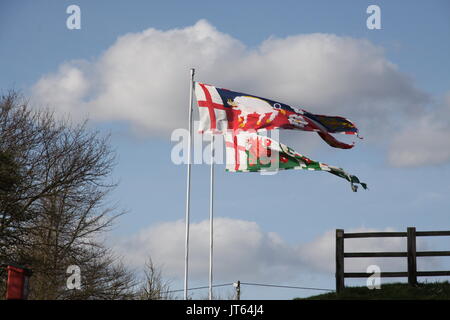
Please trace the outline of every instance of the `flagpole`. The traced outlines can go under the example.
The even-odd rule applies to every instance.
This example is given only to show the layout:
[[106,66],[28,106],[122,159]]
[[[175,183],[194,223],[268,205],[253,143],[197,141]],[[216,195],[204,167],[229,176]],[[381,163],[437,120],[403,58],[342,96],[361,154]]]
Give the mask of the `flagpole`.
[[191,67],[190,72],[190,96],[188,118],[189,116],[189,136],[188,140],[187,161],[187,183],[186,198],[185,221],[185,253],[184,288],[184,300],[187,300],[188,296],[187,294],[188,288],[188,269],[189,247],[189,233],[190,211],[190,199],[191,177],[191,161],[192,127],[192,119],[193,99],[194,81],[195,69]]
[[213,299],[212,293],[213,271],[213,213],[214,205],[213,207],[214,193],[214,133],[211,133],[212,137],[211,138],[211,154],[210,177],[210,246],[209,269],[209,300]]

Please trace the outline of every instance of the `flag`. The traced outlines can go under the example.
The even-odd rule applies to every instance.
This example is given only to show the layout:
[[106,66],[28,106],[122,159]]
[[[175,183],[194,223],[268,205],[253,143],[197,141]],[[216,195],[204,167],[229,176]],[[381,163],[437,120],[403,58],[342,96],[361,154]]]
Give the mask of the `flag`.
[[315,171],[325,171],[345,179],[350,182],[352,190],[356,192],[358,188],[356,184],[360,184],[364,189],[367,189],[367,185],[359,180],[356,176],[349,174],[340,168],[312,160],[305,156],[298,153],[292,149],[270,138],[253,133],[244,132],[237,134],[231,133],[224,134],[226,146],[226,171],[233,172],[250,172],[273,171],[292,169],[299,169]]
[[345,118],[337,116],[330,116],[313,114],[301,108],[294,107],[278,102],[272,100],[219,88],[202,83],[195,82],[195,93],[199,109],[200,121],[199,129],[200,133],[208,132],[219,133],[224,133],[229,129],[237,131],[257,131],[262,129],[271,130],[276,128],[317,132],[321,138],[331,146],[338,148],[347,149],[352,148],[354,144],[348,144],[337,140],[331,134],[338,133],[358,135],[358,130],[355,124]]

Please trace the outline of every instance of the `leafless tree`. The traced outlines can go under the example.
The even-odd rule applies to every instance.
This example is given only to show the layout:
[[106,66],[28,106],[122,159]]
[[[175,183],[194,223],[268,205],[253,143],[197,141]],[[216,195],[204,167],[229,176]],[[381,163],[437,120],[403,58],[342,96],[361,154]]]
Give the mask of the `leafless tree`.
[[[108,137],[103,137],[99,132],[88,130],[86,123],[75,125],[66,120],[57,120],[50,110],[32,110],[25,100],[15,93],[9,93],[0,99],[0,261],[28,265],[33,269],[30,298],[39,299],[133,299],[134,278],[123,264],[118,263],[113,254],[103,246],[100,237],[111,225],[115,218],[121,214],[114,206],[107,206],[106,201],[108,194],[117,185],[108,179],[115,164],[115,155],[110,146]],[[80,290],[68,291],[66,287],[66,270],[69,265],[77,265],[81,268],[83,285]]]
[[144,283],[138,293],[138,298],[144,300],[167,300],[174,299],[174,297],[170,290],[170,282],[164,279],[162,273],[162,269],[157,267],[153,262],[150,257],[145,264],[144,277]]

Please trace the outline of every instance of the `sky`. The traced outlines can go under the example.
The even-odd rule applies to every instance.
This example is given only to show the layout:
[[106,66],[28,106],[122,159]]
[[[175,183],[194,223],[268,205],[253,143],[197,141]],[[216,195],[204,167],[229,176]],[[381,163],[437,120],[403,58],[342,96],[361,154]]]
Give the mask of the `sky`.
[[[347,182],[322,172],[285,171],[269,176],[256,173],[227,173],[222,163],[215,166],[214,280],[216,284],[243,282],[334,289],[334,229],[350,231],[405,231],[409,225],[421,230],[448,230],[450,201],[450,61],[450,4],[446,1],[229,1],[32,1],[22,0],[0,2],[0,90],[16,89],[26,95],[35,108],[50,107],[62,115],[70,114],[75,122],[89,116],[91,127],[111,136],[111,143],[117,154],[117,165],[112,178],[120,183],[109,199],[129,213],[120,217],[106,240],[131,268],[141,270],[150,256],[174,289],[183,289],[186,165],[173,163],[171,154],[177,143],[170,138],[175,129],[188,128],[189,68],[196,67],[196,80],[302,107],[310,112],[344,116],[356,122],[363,137],[351,151],[331,148],[312,132],[280,132],[281,141],[313,159],[341,167],[368,183],[369,189],[353,193]],[[209,166],[205,163],[192,165],[190,283],[191,288],[208,284],[209,212]],[[318,291],[243,285],[241,299],[288,299],[313,295]],[[406,241],[399,239],[361,241],[345,240],[349,251],[404,250]],[[399,271],[407,267],[402,259],[357,259],[346,263],[346,271],[365,271],[370,264],[378,264],[383,271]],[[420,270],[449,270],[449,259],[418,258]],[[68,29],[66,8],[77,4],[81,11],[81,29]],[[448,238],[419,240],[420,250],[448,250]],[[381,29],[367,29],[368,5],[378,5],[381,13]],[[232,285],[215,289],[216,297],[226,298],[234,294]],[[191,291],[194,298],[206,298],[207,290]],[[345,280],[349,285],[365,285],[365,280]]]

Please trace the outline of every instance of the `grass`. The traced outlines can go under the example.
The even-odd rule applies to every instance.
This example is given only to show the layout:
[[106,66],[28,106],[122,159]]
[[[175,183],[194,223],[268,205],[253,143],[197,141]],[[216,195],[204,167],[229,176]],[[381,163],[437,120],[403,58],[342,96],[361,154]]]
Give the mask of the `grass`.
[[380,289],[369,290],[367,287],[346,287],[341,293],[337,294],[334,292],[313,296],[306,298],[295,298],[295,300],[450,300],[450,283],[446,280],[445,282],[421,283],[416,286],[410,286],[404,283],[393,283],[382,285]]

